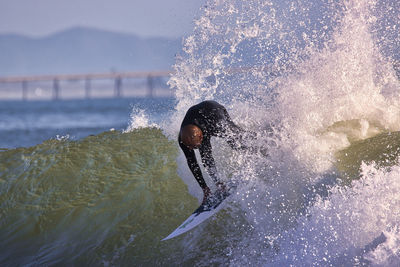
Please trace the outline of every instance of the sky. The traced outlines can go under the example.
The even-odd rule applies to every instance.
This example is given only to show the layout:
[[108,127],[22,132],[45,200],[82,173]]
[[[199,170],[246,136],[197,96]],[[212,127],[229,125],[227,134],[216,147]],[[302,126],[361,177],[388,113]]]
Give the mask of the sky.
[[126,33],[131,33],[145,37],[155,36],[172,37],[180,37],[190,33],[193,28],[193,20],[201,15],[201,7],[205,4],[206,0],[0,0],[0,34],[7,33],[14,33],[37,37],[45,36],[59,31],[78,26],[89,27]]

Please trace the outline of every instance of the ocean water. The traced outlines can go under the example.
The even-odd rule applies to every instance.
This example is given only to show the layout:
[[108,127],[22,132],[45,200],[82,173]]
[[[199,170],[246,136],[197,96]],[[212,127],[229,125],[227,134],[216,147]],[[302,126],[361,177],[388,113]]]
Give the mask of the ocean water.
[[[183,50],[178,53],[169,85],[176,92],[174,99],[116,99],[88,101],[34,102],[2,102],[0,126],[1,145],[0,160],[0,266],[38,265],[157,266],[399,266],[400,259],[400,81],[393,66],[399,55],[399,22],[400,6],[397,1],[367,1],[363,0],[329,1],[228,1],[208,1],[191,34],[185,38]],[[176,142],[181,120],[190,106],[206,99],[214,99],[225,105],[233,120],[242,127],[258,133],[252,143],[269,154],[232,151],[224,140],[212,139],[219,179],[235,183],[238,188],[232,199],[220,213],[186,234],[165,242],[160,241],[173,230],[197,207],[202,195]]]
[[[0,105],[0,148],[6,148],[29,147],[39,144],[49,139],[55,139],[60,140],[64,139],[73,140],[77,140],[90,135],[95,135],[112,129],[121,131],[127,130],[128,126],[134,127],[147,126],[162,121],[173,109],[175,101],[173,98],[111,98],[84,100],[76,99],[57,101],[2,101]],[[151,114],[151,118],[145,114]]]

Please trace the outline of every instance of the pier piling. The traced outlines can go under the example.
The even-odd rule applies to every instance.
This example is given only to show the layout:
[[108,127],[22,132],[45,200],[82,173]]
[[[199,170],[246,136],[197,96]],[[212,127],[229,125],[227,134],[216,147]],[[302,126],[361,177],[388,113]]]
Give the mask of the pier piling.
[[[0,91],[1,89],[1,84],[20,83],[22,87],[22,100],[28,100],[29,96],[28,90],[29,86],[29,83],[36,82],[52,82],[52,94],[51,98],[54,100],[60,99],[62,95],[60,90],[66,90],[64,86],[61,89],[61,82],[68,81],[84,81],[84,92],[85,98],[90,99],[93,95],[95,89],[92,85],[92,80],[114,80],[114,92],[113,96],[117,98],[123,97],[123,79],[136,79],[147,80],[147,84],[145,90],[147,91],[140,95],[148,97],[155,97],[155,79],[167,77],[172,73],[169,71],[153,71],[151,72],[122,72],[82,74],[69,74],[33,76],[9,77],[0,77]],[[125,87],[129,87],[126,84]]]

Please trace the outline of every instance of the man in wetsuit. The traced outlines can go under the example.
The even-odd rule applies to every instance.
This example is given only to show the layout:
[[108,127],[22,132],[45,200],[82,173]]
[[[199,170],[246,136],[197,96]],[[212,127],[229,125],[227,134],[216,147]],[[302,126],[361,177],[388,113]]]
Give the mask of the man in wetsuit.
[[[243,137],[246,132],[233,123],[229,115],[224,107],[215,101],[204,101],[190,108],[186,114],[181,125],[178,141],[180,146],[183,151],[190,169],[202,189],[204,193],[203,204],[207,201],[211,193],[210,189],[203,178],[201,170],[197,162],[194,149],[199,149],[202,162],[209,175],[216,184],[219,190],[226,194],[226,190],[225,186],[218,178],[214,159],[212,155],[212,149],[210,139],[212,136],[224,138],[231,147],[236,150],[241,149],[247,149],[243,141]],[[252,132],[249,134],[255,136]]]

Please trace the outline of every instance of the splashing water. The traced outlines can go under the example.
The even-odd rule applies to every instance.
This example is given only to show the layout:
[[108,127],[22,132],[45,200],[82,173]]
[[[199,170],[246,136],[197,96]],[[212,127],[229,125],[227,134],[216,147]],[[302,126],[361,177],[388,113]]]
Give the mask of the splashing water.
[[155,127],[158,125],[154,123],[150,123],[148,116],[146,114],[144,109],[137,108],[133,108],[131,113],[131,117],[130,122],[128,128],[124,131],[125,133],[130,132],[131,132],[136,129],[144,128],[149,127]]
[[[175,65],[175,73],[168,83],[175,88],[178,102],[167,133],[174,136],[188,107],[205,99],[215,99],[225,105],[235,121],[243,127],[260,133],[259,139],[270,150],[268,159],[259,155],[244,155],[233,152],[220,140],[215,140],[213,146],[222,179],[233,179],[242,183],[228,217],[222,223],[240,226],[232,232],[220,229],[226,235],[224,240],[219,239],[218,252],[204,251],[202,264],[219,263],[238,265],[245,264],[305,265],[366,263],[399,262],[397,243],[398,215],[391,212],[399,206],[398,162],[393,163],[393,168],[382,170],[370,163],[351,167],[355,170],[362,169],[361,180],[353,182],[351,187],[342,187],[341,182],[346,175],[335,168],[341,161],[337,153],[345,149],[355,149],[358,142],[386,132],[400,131],[400,84],[393,65],[398,56],[400,35],[398,31],[400,7],[396,1],[232,1],[210,1],[204,8],[204,15],[197,21],[193,34],[186,38],[183,51]],[[192,194],[196,195],[196,186],[182,156],[178,158],[180,175],[189,186]],[[185,238],[188,245],[201,247],[212,242],[209,236]],[[376,223],[372,223],[371,217],[376,217]],[[386,238],[378,242],[381,234]],[[376,238],[378,245],[371,245]]]

